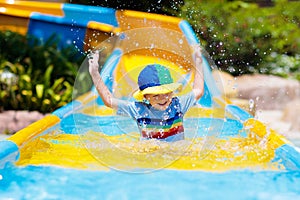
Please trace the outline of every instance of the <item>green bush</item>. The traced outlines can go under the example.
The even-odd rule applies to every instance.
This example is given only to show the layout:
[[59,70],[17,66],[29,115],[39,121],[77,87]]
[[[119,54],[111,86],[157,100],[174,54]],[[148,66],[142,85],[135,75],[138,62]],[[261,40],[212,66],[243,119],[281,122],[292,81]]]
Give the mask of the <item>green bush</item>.
[[[291,57],[297,57],[300,50],[300,31],[299,27],[300,21],[300,2],[289,2],[284,0],[276,1],[274,7],[260,7],[256,4],[239,1],[225,2],[227,3],[205,1],[201,2],[192,0],[185,0],[185,4],[181,9],[179,16],[189,21],[200,38],[202,43],[215,61],[217,66],[224,70],[229,72],[234,75],[238,75],[248,73],[272,73],[279,66],[267,65],[268,62],[276,63],[274,56],[275,54],[279,56],[284,55]],[[287,74],[293,74],[294,67],[300,69],[296,61],[295,64]]]
[[[0,35],[0,104],[5,111],[10,109],[19,110],[37,110],[43,113],[49,113],[64,105],[72,100],[73,86],[79,67],[83,60],[83,55],[79,56],[77,50],[71,46],[63,49],[57,49],[57,41],[55,36],[51,37],[43,44],[39,44],[37,39],[29,36],[24,36],[14,32],[8,31],[2,31]],[[86,92],[89,88],[86,88],[80,92]]]
[[262,73],[275,75],[287,78],[291,77],[300,81],[300,54],[299,54],[295,56],[289,56],[285,54],[278,54],[274,51],[271,55],[266,58],[264,63],[262,64],[262,68],[266,71]]
[[181,6],[182,6],[184,2],[183,0],[171,0],[173,1],[167,0],[141,0],[137,1],[119,0],[100,1],[88,0],[73,0],[69,2],[75,4],[80,4],[98,6],[107,7],[122,10],[120,9],[134,10],[139,11],[156,13],[163,14],[170,14],[170,10],[171,12],[178,11],[180,7]]

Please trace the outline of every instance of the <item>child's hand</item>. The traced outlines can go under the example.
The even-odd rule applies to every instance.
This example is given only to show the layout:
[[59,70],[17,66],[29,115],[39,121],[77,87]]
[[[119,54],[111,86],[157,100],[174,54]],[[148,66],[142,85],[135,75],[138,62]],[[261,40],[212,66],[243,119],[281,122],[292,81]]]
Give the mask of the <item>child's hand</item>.
[[201,53],[202,49],[201,47],[198,43],[197,45],[194,45],[192,46],[193,50],[193,58],[197,65],[197,63],[202,63],[202,51]]
[[204,90],[204,79],[202,61],[203,61],[202,59],[201,46],[198,44],[192,46],[193,50],[193,57],[195,64],[195,72],[193,88],[193,92],[196,100],[198,100],[203,96]]
[[88,59],[90,60],[88,60],[89,64],[89,72],[91,75],[97,73],[99,73],[99,67],[98,63],[99,57],[99,53],[100,52],[96,51],[90,55],[89,55]]

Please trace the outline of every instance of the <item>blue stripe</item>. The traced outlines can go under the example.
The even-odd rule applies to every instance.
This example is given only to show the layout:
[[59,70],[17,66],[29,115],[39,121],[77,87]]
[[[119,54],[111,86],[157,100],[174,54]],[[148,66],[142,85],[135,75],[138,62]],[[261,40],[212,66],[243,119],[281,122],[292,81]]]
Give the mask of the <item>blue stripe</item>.
[[183,116],[181,112],[177,112],[173,118],[170,118],[166,120],[160,119],[145,118],[141,118],[137,119],[137,121],[140,126],[145,125],[147,125],[162,126],[160,127],[164,126],[168,126],[173,124],[174,122],[175,121],[179,119]]
[[6,140],[2,140],[4,141],[0,141],[0,169],[1,169],[5,168],[6,164],[8,164],[10,162],[14,162],[18,160],[19,156],[19,149],[17,145],[14,142]]
[[194,31],[190,25],[186,20],[182,20],[179,24],[179,26],[182,32],[183,32],[186,37],[186,40],[187,38],[189,44],[192,45],[199,44],[200,42],[197,37]]
[[70,114],[71,114],[76,110],[81,107],[82,103],[78,101],[74,100],[76,101],[73,101],[62,107],[56,110],[51,114],[53,114],[60,118],[61,119],[62,119],[69,115]]
[[87,22],[85,21],[75,22],[70,18],[47,15],[36,13],[32,13],[29,23],[28,28],[28,35],[32,35],[39,39],[39,42],[42,44],[54,35],[59,41],[59,48],[63,48],[67,47],[71,45],[75,45],[79,50],[83,51],[83,46],[86,30]]
[[158,83],[148,83],[150,84],[145,84],[139,87],[140,90],[143,90],[150,87],[159,86],[162,84]]
[[286,144],[283,145],[276,149],[275,154],[275,158],[271,161],[274,162],[279,162],[279,163],[284,165],[285,169],[290,171],[291,170],[300,170],[300,152],[297,151],[293,146]]
[[226,109],[226,111],[233,115],[235,117],[239,120],[243,122],[251,118],[253,118],[253,116],[244,110],[239,107],[235,105],[227,105],[225,109]]
[[62,8],[64,12],[66,18],[70,18],[73,22],[81,24],[83,23],[87,24],[90,21],[96,21],[101,23],[108,24],[113,26],[118,27],[118,23],[115,14],[116,10],[109,8],[97,6],[93,6],[81,5],[71,4],[65,3]]

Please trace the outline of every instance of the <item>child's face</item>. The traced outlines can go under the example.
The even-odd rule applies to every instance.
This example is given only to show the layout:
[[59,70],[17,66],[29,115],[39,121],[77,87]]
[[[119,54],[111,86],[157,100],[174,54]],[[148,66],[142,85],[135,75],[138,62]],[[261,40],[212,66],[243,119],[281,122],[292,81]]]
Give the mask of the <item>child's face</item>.
[[162,94],[145,94],[144,96],[155,109],[161,110],[163,111],[167,109],[167,108],[170,104],[172,100],[173,94],[171,91],[170,93]]

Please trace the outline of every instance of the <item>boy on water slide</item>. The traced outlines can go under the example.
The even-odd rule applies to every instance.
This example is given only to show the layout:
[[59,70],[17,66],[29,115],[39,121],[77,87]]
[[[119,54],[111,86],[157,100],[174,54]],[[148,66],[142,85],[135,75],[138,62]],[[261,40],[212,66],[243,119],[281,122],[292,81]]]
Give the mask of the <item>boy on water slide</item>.
[[192,46],[194,51],[193,56],[196,68],[192,92],[182,96],[175,96],[175,92],[183,86],[179,83],[174,83],[170,73],[167,67],[157,64],[150,64],[144,67],[138,77],[138,84],[139,88],[133,95],[136,101],[128,101],[115,98],[113,95],[104,83],[100,75],[98,62],[99,58],[99,52],[96,51],[89,59],[89,71],[95,86],[105,105],[116,110],[117,114],[131,117],[136,121],[141,133],[141,139],[155,139],[167,141],[174,141],[183,140],[184,138],[183,115],[202,97],[204,90],[204,83],[201,50],[201,48],[199,45]]

